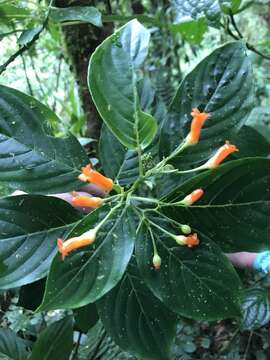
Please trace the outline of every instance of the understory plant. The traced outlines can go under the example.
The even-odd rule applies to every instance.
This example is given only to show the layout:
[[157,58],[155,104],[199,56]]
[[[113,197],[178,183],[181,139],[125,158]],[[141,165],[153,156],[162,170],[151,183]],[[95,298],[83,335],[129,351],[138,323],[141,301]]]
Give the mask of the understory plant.
[[[150,41],[150,32],[136,20],[132,20],[106,39],[96,50],[90,59],[88,78],[90,94],[104,122],[101,135],[99,153],[101,169],[94,169],[84,149],[75,137],[61,138],[53,137],[48,124],[58,120],[54,113],[35,99],[9,87],[0,86],[0,183],[10,189],[23,191],[28,194],[0,198],[0,288],[4,290],[23,287],[47,276],[44,296],[35,312],[82,309],[93,303],[107,332],[119,347],[143,360],[171,359],[170,350],[175,333],[178,316],[198,320],[241,319],[240,303],[242,291],[241,280],[225,254],[242,251],[261,251],[270,247],[270,239],[268,235],[270,208],[270,160],[264,157],[252,157],[252,149],[259,136],[243,136],[244,125],[253,105],[252,71],[244,43],[239,41],[229,43],[217,49],[199,63],[182,81],[170,105],[166,106],[154,91],[143,69]],[[59,197],[59,193],[87,190],[87,183],[97,185],[104,195],[91,197],[72,192],[72,205],[94,209],[85,216]],[[35,345],[31,359],[46,350],[39,345]],[[67,348],[61,358],[68,358],[71,348]],[[68,326],[72,322],[68,315]]]

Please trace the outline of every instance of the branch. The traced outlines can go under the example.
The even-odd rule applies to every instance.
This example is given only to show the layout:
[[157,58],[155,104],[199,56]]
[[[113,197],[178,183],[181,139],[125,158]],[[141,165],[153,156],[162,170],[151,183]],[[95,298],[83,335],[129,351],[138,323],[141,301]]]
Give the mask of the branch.
[[48,23],[50,11],[53,3],[53,0],[51,0],[49,6],[47,14],[45,19],[40,30],[33,38],[30,42],[26,44],[21,47],[12,55],[9,58],[5,63],[0,66],[0,75],[4,72],[9,65],[19,56],[20,56],[26,51],[34,44],[36,40],[38,40],[40,35],[43,31]]
[[[226,27],[223,26],[224,28],[230,36],[237,40],[244,40],[244,37],[236,23],[236,22],[232,13],[229,16],[231,23],[233,27],[237,34],[237,36],[232,32],[229,26],[229,22]],[[249,42],[245,41],[246,45],[247,48],[251,51],[264,58],[265,59],[270,60],[270,55],[266,55],[257,49],[251,44]]]

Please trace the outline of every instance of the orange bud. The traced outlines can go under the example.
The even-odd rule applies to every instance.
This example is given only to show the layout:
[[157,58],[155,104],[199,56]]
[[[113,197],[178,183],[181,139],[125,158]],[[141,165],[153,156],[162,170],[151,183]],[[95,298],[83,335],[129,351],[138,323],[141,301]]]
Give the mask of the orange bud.
[[210,114],[202,112],[200,112],[197,108],[193,108],[191,114],[193,118],[192,120],[191,127],[189,134],[187,136],[186,140],[186,144],[190,145],[194,145],[198,143],[200,136],[201,130],[205,122],[210,116]]
[[187,236],[181,235],[175,236],[176,242],[180,245],[186,245],[188,247],[193,247],[199,245],[200,242],[198,238],[197,233],[195,233]]
[[197,201],[202,197],[204,193],[203,189],[196,189],[190,194],[185,197],[181,202],[183,204],[187,206],[189,206],[196,202]]
[[89,182],[99,186],[100,187],[105,191],[109,191],[111,190],[113,186],[113,182],[111,179],[104,176],[100,173],[99,172],[92,169],[90,164],[80,170],[83,172],[79,175],[78,179],[85,182]]
[[82,196],[73,195],[72,200],[72,205],[75,206],[88,207],[93,208],[97,208],[101,206],[102,205],[104,200],[103,199],[98,197]]
[[232,153],[236,151],[239,151],[235,145],[229,143],[231,142],[227,141],[226,141],[224,145],[219,148],[213,157],[208,160],[202,167],[205,168],[209,168],[209,169],[218,167],[221,162],[228,156]]
[[160,256],[156,253],[155,253],[152,260],[153,265],[156,270],[159,270],[161,266],[161,260]]
[[64,242],[61,238],[57,240],[58,249],[62,256],[62,261],[67,256],[68,256],[70,252],[79,248],[84,247],[90,245],[95,241],[96,235],[96,231],[95,229],[91,229],[80,236],[71,238]]

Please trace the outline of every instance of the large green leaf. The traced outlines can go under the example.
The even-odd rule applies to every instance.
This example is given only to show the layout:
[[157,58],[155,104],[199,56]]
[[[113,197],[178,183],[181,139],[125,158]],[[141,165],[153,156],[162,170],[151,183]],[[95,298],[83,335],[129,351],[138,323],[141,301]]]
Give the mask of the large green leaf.
[[176,320],[176,316],[157,299],[146,286],[137,269],[136,263],[132,261],[119,284],[110,292],[103,297],[98,303],[99,314],[107,332],[121,348],[137,356],[138,358],[146,360],[169,360],[170,347],[174,336]]
[[12,188],[37,193],[53,193],[74,190],[82,184],[77,178],[81,167],[88,163],[88,158],[86,154],[75,137],[71,135],[67,138],[56,138],[49,135],[48,126],[51,120],[58,122],[59,120],[53,112],[33,98],[18,91],[4,86],[0,86],[0,183],[7,185]]
[[164,125],[161,141],[161,151],[162,155],[168,155],[181,141],[188,133],[190,129],[191,119],[190,113],[192,109],[197,107],[201,110],[211,114],[211,116],[206,122],[202,130],[200,142],[196,145],[185,151],[185,156],[176,158],[174,162],[177,167],[185,167],[189,168],[199,162],[206,161],[218,147],[224,144],[225,140],[230,140],[232,136],[243,124],[251,108],[253,96],[252,75],[251,66],[246,54],[245,46],[240,42],[234,42],[221,47],[216,50],[197,65],[193,71],[187,75],[181,84],[170,106],[170,112]]
[[73,310],[74,315],[75,323],[78,328],[85,333],[87,333],[89,329],[90,329],[98,322],[99,318],[97,310],[96,305],[95,303],[91,303],[87,305]]
[[83,22],[90,23],[96,26],[102,26],[101,14],[99,10],[97,8],[90,6],[70,6],[72,7],[60,8],[53,7],[50,12],[50,17],[53,21],[58,22],[63,22],[78,21]]
[[263,326],[270,322],[270,295],[269,288],[257,287],[259,286],[252,288],[246,290],[243,297],[243,301],[241,305],[242,313],[241,325],[243,329],[247,329],[252,330]]
[[68,360],[73,347],[73,334],[72,317],[67,317],[63,319],[53,323],[40,333],[36,342],[29,360],[64,360]]
[[26,350],[26,344],[23,339],[19,338],[14,332],[9,329],[5,329],[4,328],[0,329],[0,357],[2,360],[2,355],[4,360],[8,359],[9,360],[24,360],[27,358],[28,354]]
[[[125,206],[116,210],[99,231],[95,243],[89,247],[82,248],[70,254],[63,262],[58,254],[53,261],[48,278],[44,298],[39,310],[49,310],[62,308],[64,309],[81,307],[91,302],[94,302],[114,287],[121,278],[125,270],[133,251],[136,230],[134,222],[133,214],[129,208]],[[96,226],[104,217],[109,209],[106,207],[95,211],[87,216],[72,232],[69,237],[82,233]]]
[[[240,281],[235,271],[229,261],[216,245],[206,236],[199,235],[201,241],[200,245],[191,249],[185,246],[178,245],[175,240],[162,232],[154,226],[144,225],[141,226],[136,243],[136,257],[139,269],[143,278],[156,296],[167,306],[173,311],[183,316],[199,320],[214,320],[237,316],[240,314],[239,303],[239,295]],[[181,234],[180,230],[171,226],[170,221],[158,216],[153,216],[152,221],[174,234]],[[152,267],[153,249],[152,240],[154,239],[160,256],[162,260],[161,268],[157,271]]]
[[137,88],[136,72],[143,62],[146,56],[149,44],[150,33],[136,20],[132,20],[109,37],[98,47],[90,59],[88,79],[90,92],[100,114],[106,124],[123,145],[129,148],[135,148],[140,144],[143,148],[150,144],[156,133],[157,127],[155,119],[151,115],[141,111],[138,99]]
[[203,173],[189,180],[182,185],[165,200],[168,201],[177,201],[183,198],[187,194],[197,188],[204,188],[204,196],[199,202],[188,208],[181,207],[177,207],[166,210],[167,215],[181,222],[190,224],[194,229],[207,235],[221,247],[223,251],[229,252],[238,251],[261,251],[270,248],[270,240],[268,234],[270,227],[270,160],[261,158],[250,158],[233,161],[223,165],[219,169]]
[[112,133],[107,126],[104,125],[102,128],[100,140],[100,155],[102,166],[106,175],[113,179],[117,180],[123,186],[131,183],[135,181],[139,174],[139,170],[138,155],[136,151],[131,149],[124,147]]
[[58,237],[63,237],[80,218],[76,210],[62,200],[52,197],[48,197],[32,195],[22,195],[24,196],[9,197],[0,200],[0,289],[6,289],[16,287],[33,282],[45,276],[52,259],[56,252],[56,241]]

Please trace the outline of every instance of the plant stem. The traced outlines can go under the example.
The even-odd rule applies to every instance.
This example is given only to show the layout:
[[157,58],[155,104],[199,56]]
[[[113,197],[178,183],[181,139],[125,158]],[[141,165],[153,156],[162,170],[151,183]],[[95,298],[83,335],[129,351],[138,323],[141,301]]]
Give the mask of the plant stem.
[[80,330],[78,337],[75,347],[73,355],[71,360],[76,360],[78,357],[78,352],[79,348],[82,335],[82,333]]
[[49,18],[50,11],[53,3],[53,0],[51,0],[49,5],[47,15],[44,21],[40,30],[33,38],[30,42],[26,44],[21,47],[13,54],[12,54],[6,62],[0,66],[0,75],[4,72],[9,65],[19,56],[20,56],[32,46],[39,37],[45,28],[48,22]]

